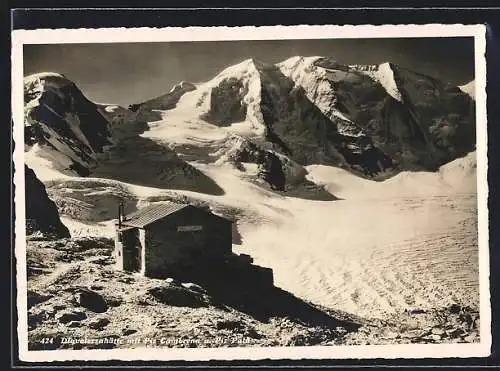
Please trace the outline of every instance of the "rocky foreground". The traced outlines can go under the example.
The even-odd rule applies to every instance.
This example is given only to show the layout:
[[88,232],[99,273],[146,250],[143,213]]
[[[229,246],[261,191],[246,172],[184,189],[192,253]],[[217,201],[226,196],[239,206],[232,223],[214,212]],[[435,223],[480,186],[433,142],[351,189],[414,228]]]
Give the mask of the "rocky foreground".
[[464,307],[453,304],[446,307],[432,310],[426,312],[418,309],[395,315],[383,320],[377,319],[362,327],[356,332],[347,335],[344,340],[346,345],[402,344],[417,343],[427,344],[442,343],[466,343],[479,342],[479,314],[477,310],[470,307]]
[[114,269],[113,243],[110,239],[82,238],[48,240],[40,236],[32,235],[27,242],[28,308],[28,337],[30,350],[53,349],[94,349],[152,347],[183,347],[345,345],[412,343],[450,343],[479,341],[479,315],[476,309],[454,304],[430,311],[415,309],[382,319],[361,318],[307,303],[278,288],[236,287],[229,282],[222,287],[203,287],[199,284],[147,278]]

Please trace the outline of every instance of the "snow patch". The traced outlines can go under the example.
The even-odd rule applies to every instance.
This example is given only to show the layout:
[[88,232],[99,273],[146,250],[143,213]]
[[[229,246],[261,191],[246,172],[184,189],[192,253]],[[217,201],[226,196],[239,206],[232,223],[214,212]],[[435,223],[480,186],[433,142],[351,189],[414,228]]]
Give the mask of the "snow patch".
[[27,93],[31,95],[33,100],[38,100],[42,93],[46,91],[51,90],[60,97],[63,98],[62,92],[60,92],[60,88],[73,83],[64,76],[58,73],[48,72],[44,72],[27,76],[23,78],[24,84],[24,88],[25,94]]
[[104,111],[105,109],[105,111],[110,113],[114,113],[125,108],[122,107],[117,105],[105,105]]
[[95,153],[94,152],[88,140],[83,133],[80,128],[80,121],[79,117],[71,112],[66,112],[66,114],[64,118],[65,121],[69,124],[70,128],[77,138],[79,140],[85,144],[93,155]]
[[475,99],[475,80],[473,80],[468,83],[459,87],[463,92],[467,94],[473,99]]
[[63,75],[59,73],[53,72],[39,72],[41,73],[37,73],[29,75],[25,77],[24,78],[24,83],[34,82],[35,81],[53,77],[65,79],[67,78]]
[[382,85],[388,94],[396,100],[402,102],[403,100],[395,79],[393,70],[389,61],[381,64],[373,66],[356,66],[355,68],[360,72],[370,77]]
[[51,180],[69,178],[69,176],[64,173],[64,170],[69,168],[72,164],[70,160],[60,152],[44,145],[43,148],[37,143],[31,147],[29,151],[25,152],[25,164],[34,171],[38,179],[43,182]]

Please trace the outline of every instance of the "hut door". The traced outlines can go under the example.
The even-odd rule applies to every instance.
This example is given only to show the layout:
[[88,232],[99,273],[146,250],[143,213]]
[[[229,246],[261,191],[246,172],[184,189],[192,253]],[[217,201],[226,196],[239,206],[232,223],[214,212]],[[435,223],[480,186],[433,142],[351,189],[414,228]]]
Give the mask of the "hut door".
[[135,272],[139,272],[141,268],[141,246],[137,230],[134,230],[133,233],[127,233],[127,237],[123,243],[123,260],[124,270],[129,271]]

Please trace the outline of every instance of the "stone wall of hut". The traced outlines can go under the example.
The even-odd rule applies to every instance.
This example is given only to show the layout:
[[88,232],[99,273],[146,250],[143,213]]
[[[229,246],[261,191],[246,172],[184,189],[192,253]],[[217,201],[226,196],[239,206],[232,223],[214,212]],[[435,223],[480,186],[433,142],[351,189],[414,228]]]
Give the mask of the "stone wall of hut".
[[188,207],[146,227],[144,239],[145,247],[145,261],[144,272],[147,277],[164,277],[181,275],[186,268],[205,266],[206,269],[210,269],[210,262],[220,260],[231,253],[232,243],[232,227],[231,222],[194,207]]

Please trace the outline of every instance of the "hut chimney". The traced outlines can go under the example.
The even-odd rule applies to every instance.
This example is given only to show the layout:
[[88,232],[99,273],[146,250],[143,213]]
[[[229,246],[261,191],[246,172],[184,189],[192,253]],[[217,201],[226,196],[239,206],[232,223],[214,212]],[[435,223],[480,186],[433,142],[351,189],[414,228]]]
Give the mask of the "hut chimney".
[[125,209],[125,205],[123,201],[121,201],[121,211],[122,221],[125,221],[126,220]]
[[120,200],[118,206],[118,226],[120,230],[122,226],[123,216],[123,201]]

